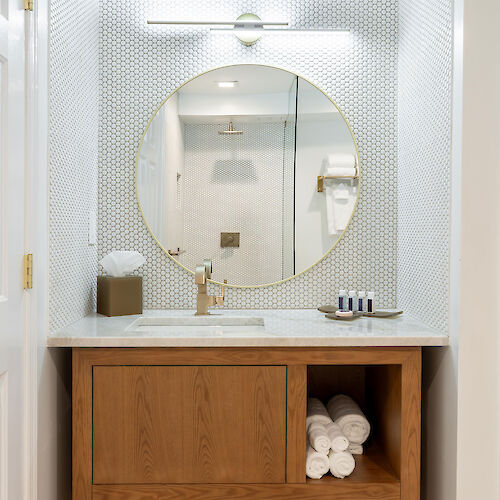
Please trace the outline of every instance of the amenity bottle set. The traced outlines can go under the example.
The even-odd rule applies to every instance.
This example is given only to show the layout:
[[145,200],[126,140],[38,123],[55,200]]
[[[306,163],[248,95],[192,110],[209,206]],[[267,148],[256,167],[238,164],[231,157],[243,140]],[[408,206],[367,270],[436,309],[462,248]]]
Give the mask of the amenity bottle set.
[[370,313],[375,313],[375,307],[374,300],[375,296],[374,292],[357,291],[349,291],[348,293],[344,290],[339,290],[338,307],[340,311],[346,311]]

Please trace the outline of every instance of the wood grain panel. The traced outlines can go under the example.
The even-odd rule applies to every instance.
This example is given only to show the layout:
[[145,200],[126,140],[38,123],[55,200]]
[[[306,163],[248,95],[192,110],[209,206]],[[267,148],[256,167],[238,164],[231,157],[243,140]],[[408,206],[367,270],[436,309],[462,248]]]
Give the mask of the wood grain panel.
[[73,500],[92,500],[92,494],[92,381],[92,366],[89,358],[81,357],[78,350],[73,350],[72,363],[72,420],[73,434],[72,439],[73,451],[72,496]]
[[401,456],[401,500],[416,500],[420,499],[420,476],[421,454],[421,348],[416,352],[410,353],[407,359],[402,365],[402,395]]
[[365,366],[325,365],[319,366],[310,366],[308,369],[308,395],[311,397],[317,397],[326,404],[333,395],[340,393],[348,395],[354,399],[361,407],[365,407]]
[[383,347],[349,348],[295,348],[290,348],[75,348],[83,358],[91,360],[93,365],[298,365],[302,364],[315,365],[341,365],[400,364],[407,359],[409,352],[418,352],[419,348],[408,347],[404,348],[400,347],[388,348]]
[[318,480],[308,479],[306,483],[298,484],[288,483],[284,485],[236,485],[232,484],[216,485],[162,485],[150,486],[144,485],[94,486],[94,499],[103,500],[155,500],[180,499],[207,500],[248,499],[265,500],[286,499],[307,500],[324,499],[347,500],[400,500],[400,484],[387,461],[380,448],[376,446],[369,446],[363,456],[356,456],[356,469],[350,477],[342,480],[334,478],[330,475]]
[[367,368],[367,391],[369,402],[369,416],[372,420],[372,429],[377,442],[381,444],[383,450],[398,478],[401,477],[401,440],[402,418],[402,376],[401,365],[386,365]]
[[306,436],[307,386],[307,365],[289,365],[287,368],[287,446],[286,479],[287,483],[305,483]]
[[400,500],[400,483],[346,483],[338,479],[335,483],[327,481],[317,485],[303,484],[263,485],[170,485],[150,486],[146,485],[128,486],[93,486],[93,500],[279,500],[284,499],[307,500]]
[[94,366],[94,484],[167,483],[279,483],[285,480],[286,399],[286,367],[252,366]]

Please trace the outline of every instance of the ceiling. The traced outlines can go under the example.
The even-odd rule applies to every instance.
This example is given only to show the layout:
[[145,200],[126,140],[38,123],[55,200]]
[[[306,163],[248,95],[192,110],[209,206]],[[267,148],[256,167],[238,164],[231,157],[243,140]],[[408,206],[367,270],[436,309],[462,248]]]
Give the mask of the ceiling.
[[[237,65],[214,70],[197,77],[182,87],[179,92],[183,94],[208,94],[229,95],[247,94],[288,92],[297,76],[287,71],[270,67],[258,65]],[[220,81],[237,81],[238,85],[233,88],[221,88],[216,85]]]

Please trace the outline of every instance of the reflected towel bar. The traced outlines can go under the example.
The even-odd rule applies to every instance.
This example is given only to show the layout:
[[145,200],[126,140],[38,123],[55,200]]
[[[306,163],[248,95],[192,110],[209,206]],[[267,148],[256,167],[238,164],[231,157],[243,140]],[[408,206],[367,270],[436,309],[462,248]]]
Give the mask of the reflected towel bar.
[[317,192],[323,192],[324,190],[324,180],[327,179],[359,179],[359,175],[357,174],[353,176],[318,176],[317,179]]
[[186,252],[185,250],[181,250],[179,247],[175,250],[168,250],[168,254],[171,256],[177,256],[181,255],[181,254]]

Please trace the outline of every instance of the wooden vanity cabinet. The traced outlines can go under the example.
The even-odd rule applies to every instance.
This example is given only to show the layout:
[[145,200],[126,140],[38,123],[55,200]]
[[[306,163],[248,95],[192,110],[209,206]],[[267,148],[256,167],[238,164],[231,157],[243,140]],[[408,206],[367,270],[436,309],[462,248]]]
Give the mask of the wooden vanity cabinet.
[[283,483],[285,479],[286,423],[286,367],[278,366],[95,366],[93,372],[93,484],[220,483]]
[[[276,498],[356,500],[419,500],[420,482],[420,348],[73,348],[73,500],[100,500],[235,499],[271,499]],[[372,423],[373,431],[364,455],[356,457],[356,471],[343,481],[327,476],[320,480],[308,480],[305,475],[305,422],[307,395],[325,398],[336,392],[345,392],[360,401]]]

